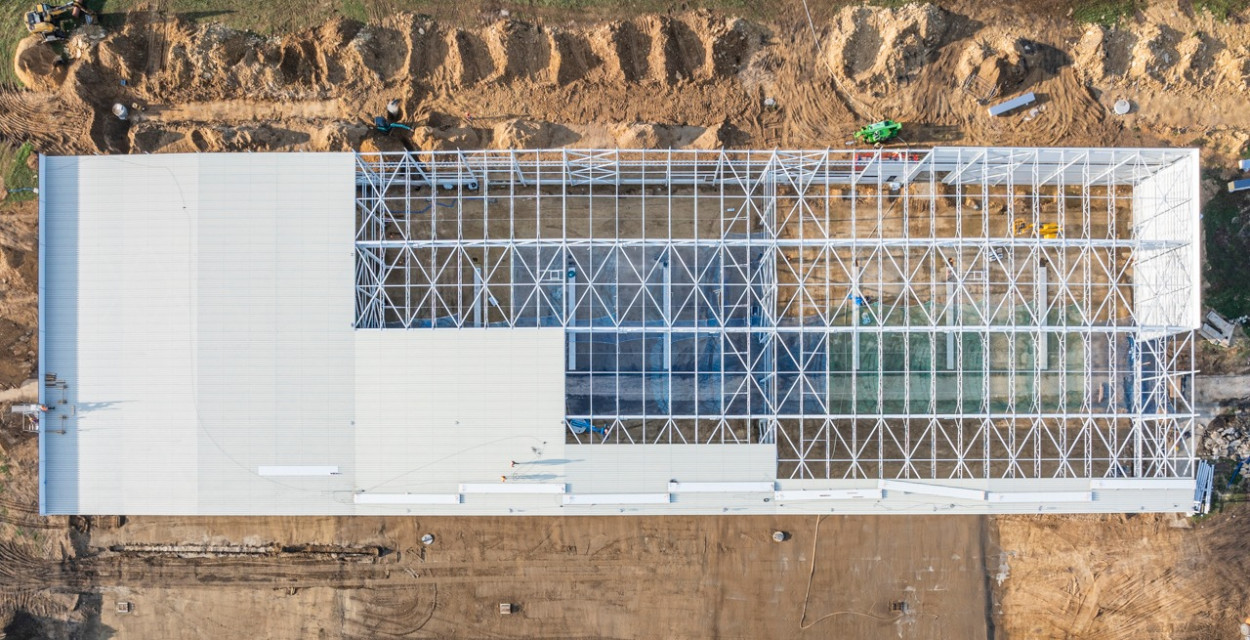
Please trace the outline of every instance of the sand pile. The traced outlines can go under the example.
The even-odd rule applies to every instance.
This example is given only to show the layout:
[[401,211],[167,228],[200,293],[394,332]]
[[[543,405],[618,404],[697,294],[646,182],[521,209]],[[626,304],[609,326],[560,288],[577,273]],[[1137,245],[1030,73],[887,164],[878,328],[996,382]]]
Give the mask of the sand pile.
[[1090,80],[1097,83],[1132,85],[1139,84],[1172,90],[1199,90],[1213,88],[1245,92],[1250,85],[1250,51],[1245,44],[1237,43],[1201,30],[1184,33],[1171,26],[1150,22],[1121,29],[1110,29],[1096,25],[1086,30],[1074,51],[1077,65]]
[[496,125],[492,133],[493,147],[501,149],[535,149],[561,147],[574,143],[580,138],[578,134],[567,127],[549,122],[518,119],[512,119]]
[[[629,21],[571,29],[505,20],[474,29],[448,27],[420,16],[400,14],[374,26],[338,19],[304,32],[269,38],[216,25],[196,26],[174,16],[138,11],[103,38],[74,37],[69,66],[52,65],[49,48],[32,49],[24,58],[23,80],[30,86],[87,104],[92,115],[80,133],[82,151],[131,152],[179,152],[221,150],[332,150],[358,147],[380,105],[399,97],[407,114],[430,113],[431,99],[476,92],[483,108],[444,113],[410,136],[413,149],[445,150],[499,146],[535,147],[574,144],[582,135],[526,114],[538,102],[565,107],[564,122],[649,122],[684,120],[667,105],[673,100],[711,108],[749,99],[735,84],[735,77],[765,45],[766,30],[747,21],[699,11],[675,17],[646,16]],[[662,124],[654,131],[625,132],[623,145],[688,145],[724,115],[697,114],[687,133]],[[107,114],[114,103],[155,106],[121,124]],[[721,85],[709,92],[689,87]],[[491,117],[485,124],[473,119],[484,114]],[[630,101],[647,108],[624,109]],[[618,112],[602,114],[604,105]]]
[[42,91],[54,90],[63,84],[67,76],[68,66],[64,64],[60,56],[51,46],[45,45],[40,37],[29,36],[18,43],[14,56],[14,71],[21,82],[29,88]]
[[427,127],[415,127],[411,137],[411,144],[416,149],[426,151],[438,151],[476,149],[488,146],[489,136],[484,136],[476,129],[469,127]]
[[939,7],[929,4],[914,4],[892,9],[863,6],[844,8],[835,21],[830,35],[825,40],[825,50],[833,71],[861,91],[882,90],[906,81],[935,59],[937,51],[951,40],[954,21],[950,13]]
[[706,130],[701,127],[643,123],[616,124],[611,129],[617,147],[627,149],[663,149],[687,147],[702,136]]
[[[707,13],[693,13],[684,18],[650,17],[588,29],[569,30],[515,21],[501,21],[479,29],[448,28],[420,17],[400,14],[374,27],[340,19],[309,31],[276,38],[265,38],[215,25],[195,29],[173,17],[156,23],[146,14],[134,14],[88,58],[106,73],[128,81],[136,90],[200,101],[244,92],[256,98],[282,99],[350,95],[398,81],[428,88],[449,89],[485,83],[530,83],[559,86],[577,82],[604,83],[678,83],[736,74],[752,52],[761,46],[765,31],[743,20],[719,18]],[[150,46],[154,37],[162,44]]]
[[1006,34],[995,34],[990,37],[976,39],[966,46],[960,58],[956,72],[956,79],[970,88],[980,88],[985,95],[1004,95],[1012,93],[1023,82],[1029,71],[1029,63],[1023,52],[1033,50],[1032,44],[1017,37]]

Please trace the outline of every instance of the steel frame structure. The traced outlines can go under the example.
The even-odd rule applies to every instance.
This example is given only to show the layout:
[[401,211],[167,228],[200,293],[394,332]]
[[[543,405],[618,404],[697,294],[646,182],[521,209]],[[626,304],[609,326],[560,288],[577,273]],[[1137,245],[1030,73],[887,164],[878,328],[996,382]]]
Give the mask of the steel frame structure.
[[1193,150],[946,148],[898,150],[728,151],[541,150],[359,154],[357,173],[357,329],[554,328],[566,331],[568,440],[577,443],[763,443],[777,446],[778,478],[986,478],[1193,477],[1192,334],[1198,319],[1198,163]]

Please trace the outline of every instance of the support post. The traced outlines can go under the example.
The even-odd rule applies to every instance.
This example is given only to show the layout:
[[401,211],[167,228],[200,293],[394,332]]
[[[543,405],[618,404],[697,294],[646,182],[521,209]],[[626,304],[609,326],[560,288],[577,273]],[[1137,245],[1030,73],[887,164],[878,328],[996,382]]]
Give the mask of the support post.
[[1045,265],[1038,265],[1037,282],[1035,291],[1039,330],[1038,355],[1039,367],[1044,370],[1049,368],[1048,359],[1048,334],[1045,328],[1047,323],[1048,297],[1048,271]]
[[946,361],[945,365],[947,370],[954,370],[956,366],[956,344],[954,327],[956,323],[956,284],[953,278],[954,274],[949,274],[945,283],[946,291],[946,325],[951,328],[946,332]]
[[[661,266],[663,282],[663,308],[669,316],[667,324],[671,327],[674,322],[672,300],[672,276],[670,260],[666,256],[662,261]],[[672,331],[665,333],[663,344],[663,365],[666,371],[671,373],[672,367]]]
[[[570,264],[567,268],[566,277],[566,294],[565,298],[566,326],[575,326],[575,321],[577,273],[575,267]],[[566,331],[567,337],[567,368],[571,371],[576,370],[577,363],[576,332]]]
[[473,268],[474,274],[472,314],[474,327],[483,327],[483,316],[482,318],[484,291],[484,284],[480,269],[475,266]]

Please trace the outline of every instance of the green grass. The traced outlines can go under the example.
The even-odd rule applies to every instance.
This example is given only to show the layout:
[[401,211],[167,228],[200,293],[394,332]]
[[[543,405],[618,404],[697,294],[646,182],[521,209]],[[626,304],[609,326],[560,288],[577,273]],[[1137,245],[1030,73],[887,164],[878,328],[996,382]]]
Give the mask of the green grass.
[[885,8],[894,9],[901,8],[910,4],[919,2],[922,0],[866,0],[865,4]]
[[1133,16],[1140,7],[1140,0],[1077,0],[1073,7],[1072,16],[1076,22],[1086,24],[1098,24],[1108,27],[1115,27],[1120,21]]
[[362,0],[341,0],[340,12],[345,18],[362,22],[367,22],[369,18],[367,8]]
[[[27,159],[34,149],[29,142],[16,147],[7,143],[0,143],[0,170],[4,178],[5,188],[9,190],[38,187],[37,175],[27,165]],[[9,193],[6,203],[18,202],[35,199],[37,195],[30,191]]]
[[1219,192],[1208,202],[1203,212],[1203,222],[1207,257],[1204,275],[1208,286],[1204,302],[1228,318],[1235,318],[1250,314],[1250,287],[1246,286],[1247,275],[1250,271],[1247,260],[1250,255],[1250,196],[1245,193],[1228,193],[1221,181]]
[[24,15],[31,7],[28,3],[8,0],[0,4],[0,83],[9,84],[18,84],[13,68],[13,57],[17,44],[26,34],[24,23]]
[[1226,22],[1230,16],[1241,12],[1250,7],[1250,0],[1193,0],[1192,6],[1195,13],[1201,12],[1205,12],[1209,13],[1220,22]]

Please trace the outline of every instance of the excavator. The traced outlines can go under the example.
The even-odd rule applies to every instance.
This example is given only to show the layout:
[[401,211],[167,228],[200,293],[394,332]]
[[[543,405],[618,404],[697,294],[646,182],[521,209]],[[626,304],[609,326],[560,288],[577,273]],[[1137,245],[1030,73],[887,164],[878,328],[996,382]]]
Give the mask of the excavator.
[[97,13],[89,9],[79,0],[74,0],[63,5],[36,4],[33,10],[27,13],[25,18],[28,31],[33,34],[42,36],[45,43],[50,43],[68,38],[77,21],[81,20],[85,24],[94,24],[97,18]]

